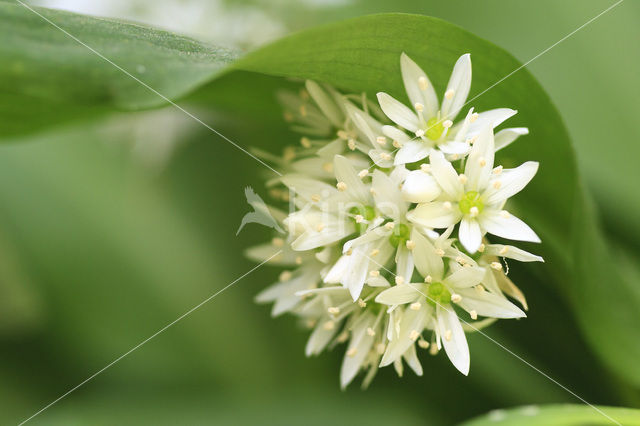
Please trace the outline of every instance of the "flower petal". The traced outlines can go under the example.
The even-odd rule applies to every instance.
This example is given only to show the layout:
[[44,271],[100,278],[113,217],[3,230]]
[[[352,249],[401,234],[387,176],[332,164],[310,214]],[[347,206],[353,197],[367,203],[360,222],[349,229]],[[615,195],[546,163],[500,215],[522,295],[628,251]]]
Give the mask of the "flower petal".
[[514,246],[508,245],[494,244],[490,244],[485,247],[484,254],[491,256],[496,256],[505,257],[524,262],[533,262],[535,261],[544,262],[544,259],[541,257],[533,254]]
[[506,212],[502,213],[497,211],[485,211],[479,218],[480,226],[486,231],[494,235],[508,239],[540,243],[540,239],[533,230],[520,219]]
[[465,186],[467,191],[471,190],[481,192],[487,187],[494,163],[494,140],[493,131],[491,126],[486,126],[480,133],[477,140],[472,147],[465,166],[465,174],[468,180]]
[[458,305],[464,308],[467,312],[474,311],[481,316],[496,318],[519,318],[526,317],[526,314],[514,304],[510,302],[503,296],[491,293],[487,291],[479,291],[476,289],[460,289],[458,292],[462,298]]
[[453,199],[457,200],[463,195],[463,185],[461,184],[457,174],[451,163],[446,160],[442,152],[432,150],[429,156],[430,160],[431,173],[434,177],[444,192]]
[[400,126],[414,133],[418,128],[419,123],[417,115],[410,109],[389,95],[383,92],[379,92],[377,95],[378,100],[381,108],[387,117]]
[[429,202],[437,198],[441,193],[440,187],[434,178],[430,175],[420,170],[415,170],[408,173],[406,178],[402,186],[401,193],[405,200],[414,203],[424,203]]
[[482,242],[482,233],[478,221],[474,219],[468,218],[462,218],[459,229],[459,239],[461,243],[470,254],[476,253]]
[[[375,323],[375,315],[367,313],[364,318],[359,321],[354,327],[352,331],[352,337],[348,345],[349,349],[346,353],[344,357],[340,373],[340,382],[343,389],[352,381],[359,371],[370,351],[373,345],[375,336],[371,336],[367,333],[367,329]],[[354,350],[353,355],[349,350]]]
[[458,317],[451,305],[439,305],[436,307],[437,327],[446,353],[453,365],[464,375],[468,375],[470,364],[470,358],[468,346],[465,335]]
[[460,210],[453,206],[450,206],[444,202],[430,202],[428,203],[420,204],[413,210],[407,213],[407,219],[411,221],[430,228],[446,228],[457,223],[461,217]]
[[435,246],[424,236],[416,229],[414,228],[411,235],[411,238],[415,245],[413,252],[413,256],[416,268],[423,277],[430,275],[437,280],[441,279],[444,273],[444,263],[442,257],[437,254]]
[[505,170],[499,175],[492,179],[488,190],[489,194],[483,194],[486,204],[499,204],[522,190],[532,179],[538,170],[539,162],[529,161],[513,169]]
[[529,134],[528,128],[521,127],[519,128],[509,128],[503,129],[497,132],[494,137],[495,141],[495,150],[496,152],[504,148],[509,145],[514,141],[520,136]]
[[369,205],[371,200],[370,194],[362,180],[358,176],[354,168],[346,157],[340,155],[334,156],[334,171],[338,182],[344,182],[346,185],[346,192],[359,202],[364,206]]
[[404,200],[396,182],[386,174],[379,170],[373,171],[372,183],[373,197],[375,202],[376,208],[384,215],[396,221],[403,219],[406,213],[408,205]]
[[471,148],[469,144],[465,142],[454,141],[450,141],[445,143],[437,145],[439,150],[446,154],[455,155],[463,155],[468,153]]
[[305,84],[308,93],[318,106],[322,112],[334,126],[339,128],[343,125],[344,119],[344,115],[341,109],[319,84],[308,79]]
[[421,333],[425,327],[427,316],[431,314],[432,309],[428,304],[423,303],[419,310],[405,309],[399,324],[399,333],[392,338],[388,345],[380,363],[380,367],[388,365],[399,359],[414,342],[410,337],[413,331]]
[[435,117],[437,113],[439,105],[437,96],[433,86],[429,80],[425,72],[411,59],[403,52],[400,61],[402,76],[405,89],[412,105],[419,103],[423,105],[427,117]]
[[474,122],[470,124],[466,136],[471,137],[481,132],[487,126],[494,128],[498,126],[503,122],[517,113],[517,111],[509,108],[498,108],[478,113],[478,115]]
[[394,164],[397,165],[417,162],[427,157],[429,154],[432,148],[423,142],[418,140],[404,142],[401,147],[397,152],[395,156]]
[[326,321],[320,321],[311,334],[305,348],[305,353],[307,357],[319,354],[327,345],[331,340],[339,328],[339,324],[335,324],[332,328],[325,327]]
[[[441,109],[442,119],[448,119],[453,120],[456,116],[464,104],[467,98],[470,89],[472,72],[471,67],[470,54],[463,54],[457,61],[453,69],[442,104]],[[452,96],[448,97],[446,93],[450,93],[453,91]]]
[[391,287],[378,294],[375,300],[375,302],[391,306],[396,305],[401,305],[414,302],[420,297],[420,293],[415,285],[404,284],[400,284]]
[[485,269],[471,266],[472,267],[461,267],[446,277],[445,276],[444,282],[449,286],[456,291],[459,289],[472,287],[481,283],[485,275]]

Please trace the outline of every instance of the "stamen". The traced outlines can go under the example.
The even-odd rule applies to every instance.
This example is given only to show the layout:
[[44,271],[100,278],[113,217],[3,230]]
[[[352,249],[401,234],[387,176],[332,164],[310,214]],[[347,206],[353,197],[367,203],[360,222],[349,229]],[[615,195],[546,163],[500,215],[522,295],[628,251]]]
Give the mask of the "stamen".
[[451,295],[451,301],[455,303],[459,303],[462,299],[462,296],[454,293],[454,294]]
[[398,149],[402,147],[402,145],[399,141],[395,140],[394,140],[392,144],[395,148],[399,148]]
[[356,149],[356,141],[353,139],[349,139],[347,143],[349,149],[353,151]]
[[356,355],[357,351],[357,347],[351,347],[346,353],[347,356],[350,357],[354,357]]
[[452,331],[450,330],[446,330],[445,334],[444,335],[445,339],[448,341],[450,341],[452,338]]
[[337,132],[337,136],[341,139],[345,140],[349,139],[349,136],[347,132],[343,130],[338,130]]
[[431,283],[432,281],[432,277],[429,275],[427,275],[424,280],[425,283]]
[[500,165],[500,166],[495,167],[492,172],[492,173],[497,175],[503,172],[503,166]]
[[400,276],[396,276],[395,279],[395,283],[398,285],[400,285],[404,283],[404,277]]
[[317,232],[321,232],[326,226],[325,224],[321,222],[321,223],[318,224],[316,228]]
[[477,217],[479,215],[479,211],[478,207],[474,206],[470,208],[469,213],[471,217]]
[[502,264],[498,262],[492,262],[490,265],[491,268],[495,270],[501,270],[502,268]]
[[369,275],[372,277],[378,277],[380,274],[379,270],[373,270],[369,272]]
[[395,226],[395,223],[393,222],[389,222],[384,225],[384,227],[388,230],[393,230]]
[[355,218],[356,223],[362,223],[364,220],[364,216],[357,214],[359,215],[355,215],[354,220]]
[[444,128],[450,128],[453,124],[454,123],[450,120],[445,120],[442,124]]
[[407,240],[406,243],[406,245],[407,249],[412,250],[416,247],[416,246],[415,242],[411,240]]
[[293,274],[289,271],[284,270],[279,276],[279,279],[281,282],[288,281],[291,279],[292,275]]
[[465,174],[460,174],[458,177],[459,182],[463,184],[466,184],[468,180],[468,179]]
[[374,329],[370,327],[368,328],[367,329],[367,333],[368,335],[373,337],[376,334],[374,330],[372,330]]
[[505,255],[508,251],[509,246],[508,248],[508,246],[504,246],[499,252],[500,255]]
[[415,330],[411,330],[410,335],[409,333],[409,338],[413,341],[415,342],[419,337],[421,335]]
[[476,311],[475,310],[471,310],[469,313],[472,319],[475,320],[477,319],[478,315]]
[[421,129],[420,129],[416,131],[415,134],[418,137],[423,137],[425,135],[425,131]]
[[416,311],[420,309],[422,305],[418,302],[417,302],[410,304],[410,309]]
[[496,189],[499,189],[501,186],[501,181],[498,180],[493,183],[493,187]]
[[368,169],[364,169],[362,170],[358,173],[358,176],[361,178],[363,178],[367,176],[369,172]]
[[421,339],[417,341],[419,347],[423,349],[428,349],[430,345],[431,344],[427,341],[423,339]]
[[301,145],[305,148],[309,148],[311,147],[311,143],[309,139],[306,137],[302,137],[300,141]]
[[388,161],[392,159],[392,156],[388,153],[384,152],[380,154],[380,158],[385,161]]
[[299,109],[300,114],[303,118],[304,117],[308,114],[307,113],[306,105],[301,105]]
[[420,169],[425,173],[429,173],[431,169],[430,164],[424,163],[420,165]]
[[443,257],[445,254],[444,250],[440,248],[437,248],[435,251],[435,252],[438,256]]
[[387,141],[386,137],[382,136],[378,136],[376,139],[377,143],[383,146],[385,146],[387,142]]
[[432,346],[431,344],[429,351],[430,355],[435,356],[439,351],[437,345],[433,344]]
[[470,122],[472,123],[476,121],[479,115],[479,114],[474,112],[474,113],[471,114],[470,118]]
[[276,247],[281,247],[284,245],[284,241],[282,238],[276,237],[272,239],[272,244]]
[[485,250],[485,244],[483,243],[482,242],[478,248],[478,252],[483,253]]
[[329,331],[329,330],[333,330],[335,328],[335,324],[333,321],[329,320],[330,321],[326,321],[323,325],[323,329]]
[[454,90],[452,89],[450,89],[446,91],[444,96],[445,96],[446,99],[452,99],[454,95]]
[[329,314],[336,315],[340,313],[340,308],[338,307],[329,307],[327,310]]
[[328,163],[324,163],[322,167],[323,167],[323,170],[329,173],[331,173],[333,170],[333,164],[330,162],[326,162]]
[[302,258],[299,256],[295,258],[295,263],[299,265],[302,264]]
[[451,202],[447,201],[446,200],[443,204],[443,207],[447,210],[451,210],[452,206]]
[[338,190],[342,192],[346,191],[347,187],[346,183],[342,182],[338,182],[336,186]]
[[428,80],[423,76],[422,76],[418,78],[418,83],[420,90],[425,91],[428,87]]
[[370,254],[373,258],[374,257],[379,254],[380,250],[378,249],[373,249]]
[[314,202],[319,202],[321,200],[321,196],[318,194],[314,194],[311,196],[311,200]]
[[358,304],[361,308],[365,308],[367,305],[367,303],[361,298],[359,299],[358,300]]
[[338,343],[342,343],[349,339],[349,334],[347,331],[343,331],[336,339]]
[[384,343],[380,343],[376,345],[376,351],[381,355],[385,352],[386,348],[386,346]]
[[419,112],[422,112],[424,109],[424,105],[420,103],[415,103],[414,106],[415,110]]
[[486,166],[486,161],[484,157],[480,157],[478,160],[478,164],[482,167]]

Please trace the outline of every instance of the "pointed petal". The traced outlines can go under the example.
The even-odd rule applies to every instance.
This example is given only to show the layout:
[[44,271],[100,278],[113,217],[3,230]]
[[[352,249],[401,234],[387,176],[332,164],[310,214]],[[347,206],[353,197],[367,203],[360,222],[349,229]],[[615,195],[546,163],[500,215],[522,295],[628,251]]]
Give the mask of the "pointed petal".
[[326,321],[320,321],[310,336],[305,348],[305,352],[306,356],[310,356],[319,354],[327,345],[333,337],[339,328],[339,324],[334,324],[334,327],[330,328],[325,326]]
[[423,104],[427,117],[435,117],[437,113],[439,104],[437,96],[433,86],[424,72],[420,67],[403,52],[400,59],[402,76],[405,89],[412,105],[418,103]]
[[423,142],[419,140],[413,141],[408,141],[402,144],[401,148],[397,152],[395,156],[394,164],[397,165],[402,164],[413,163],[422,160],[428,156],[432,148]]
[[505,257],[524,262],[533,262],[535,261],[544,262],[543,258],[539,256],[533,254],[514,246],[508,245],[494,244],[490,244],[485,247],[484,255],[494,256]]
[[485,269],[478,267],[461,267],[446,277],[444,280],[447,285],[458,291],[458,289],[469,288],[481,283],[485,275]]
[[411,235],[411,238],[415,245],[413,252],[415,266],[423,277],[430,275],[436,279],[440,279],[444,273],[444,263],[442,258],[436,254],[436,249],[432,243],[424,236],[420,232],[414,228]]
[[416,299],[420,297],[420,293],[416,290],[417,286],[406,284],[400,284],[391,287],[380,293],[375,299],[375,302],[391,306],[396,305],[401,305],[414,302]]
[[423,375],[423,370],[419,360],[417,356],[416,349],[415,345],[411,345],[407,350],[402,356],[410,367],[415,373],[416,375],[421,376]]
[[468,138],[469,137],[476,135],[486,127],[494,128],[498,126],[503,122],[517,113],[517,111],[509,108],[499,108],[478,113],[476,120],[472,123],[470,123],[467,133]]
[[338,155],[334,157],[334,171],[338,182],[344,182],[347,186],[346,192],[350,195],[364,206],[369,205],[370,199],[370,194],[362,180],[358,176],[354,168],[348,159],[343,156]]
[[410,337],[413,331],[420,333],[423,331],[427,317],[433,310],[426,302],[419,310],[405,309],[400,321],[399,334],[393,336],[387,347],[380,364],[381,367],[388,365],[398,360],[414,342]]
[[409,282],[413,274],[414,266],[414,262],[412,252],[404,245],[397,247],[396,258],[395,257],[396,266],[396,276],[402,277]]
[[459,229],[459,239],[461,243],[470,254],[476,253],[482,242],[482,233],[478,221],[474,219],[465,217],[461,221]]
[[528,128],[521,127],[519,128],[509,128],[503,129],[499,131],[495,134],[495,148],[496,152],[504,148],[509,145],[516,140],[520,136],[529,134]]
[[378,100],[381,108],[387,117],[400,126],[414,133],[418,128],[419,123],[417,115],[410,109],[389,95],[383,92],[379,92],[377,95]]
[[[463,54],[457,61],[453,69],[442,104],[441,111],[441,118],[453,120],[464,104],[467,98],[470,89],[471,81],[471,62],[469,54]],[[448,98],[446,94],[453,90],[453,95]]]
[[453,155],[463,155],[468,153],[471,147],[467,142],[450,141],[445,143],[437,145],[439,150],[446,154]]
[[453,199],[459,199],[463,194],[463,186],[460,182],[457,174],[451,163],[446,160],[442,152],[432,150],[430,154],[430,160],[431,172],[434,177],[444,192]]
[[420,170],[415,170],[408,173],[402,187],[401,192],[404,200],[414,203],[424,203],[429,202],[437,198],[441,193],[440,187],[434,178],[430,175]]
[[305,84],[308,93],[318,106],[322,112],[334,126],[340,128],[344,122],[344,116],[339,106],[335,102],[333,98],[317,83],[308,79]]
[[494,294],[487,291],[479,291],[475,289],[461,289],[457,292],[463,297],[459,305],[469,312],[474,311],[481,316],[496,318],[519,318],[526,317],[525,313],[515,305],[507,300],[504,296]]
[[513,169],[504,170],[501,174],[492,179],[488,190],[489,194],[483,194],[486,204],[497,204],[502,202],[521,191],[532,179],[538,170],[539,162],[529,161]]
[[405,216],[408,205],[404,200],[396,182],[395,182],[386,174],[379,170],[373,172],[372,182],[373,196],[375,203],[377,209],[386,216],[397,221]]
[[491,126],[486,126],[480,133],[477,140],[472,147],[465,166],[465,174],[468,179],[465,189],[481,192],[487,187],[494,163],[494,141],[493,132]]
[[436,307],[437,327],[446,353],[453,365],[464,375],[468,375],[470,364],[470,356],[467,341],[459,319],[456,314],[452,306],[448,305],[443,306],[439,305]]
[[510,214],[503,214],[497,211],[485,211],[479,218],[481,228],[494,235],[508,239],[524,241],[540,243],[540,239],[532,229],[520,219]]
[[446,228],[457,223],[461,219],[461,214],[459,210],[456,206],[449,206],[442,202],[430,202],[428,203],[420,204],[413,210],[407,214],[407,219],[411,221],[430,228]]
[[[340,374],[341,387],[344,389],[353,379],[356,376],[370,351],[374,341],[374,336],[370,336],[366,331],[375,321],[375,316],[371,314],[365,314],[368,315],[357,324],[352,331],[352,337],[348,345],[348,349],[344,356]],[[356,350],[352,355],[348,350]]]
[[394,126],[388,125],[383,125],[382,130],[383,134],[388,137],[393,141],[397,141],[401,143],[404,143],[412,139],[412,138],[408,136],[405,132],[399,129]]

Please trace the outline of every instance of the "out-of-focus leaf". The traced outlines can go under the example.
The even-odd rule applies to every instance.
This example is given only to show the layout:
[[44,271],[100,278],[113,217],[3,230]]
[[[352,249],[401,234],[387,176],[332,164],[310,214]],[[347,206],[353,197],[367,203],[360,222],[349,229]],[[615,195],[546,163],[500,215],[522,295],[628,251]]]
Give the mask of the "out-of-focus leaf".
[[628,408],[596,406],[595,408],[587,405],[567,404],[564,405],[528,406],[505,410],[495,410],[485,415],[460,424],[463,426],[496,426],[500,425],[509,426],[582,426],[587,425],[594,426],[615,424],[613,420],[625,426],[635,426],[640,425],[640,410]]
[[[21,5],[1,2],[0,7],[0,111],[0,137],[32,131],[41,127],[119,109],[138,109],[162,105],[167,102],[158,93],[170,99],[178,98],[209,79],[234,57],[228,50],[211,47],[186,37],[134,24],[39,8],[28,9]],[[88,46],[106,57],[111,63],[91,51]],[[71,37],[75,37],[87,46],[82,45]],[[140,80],[136,81],[123,70]],[[143,87],[140,81],[152,88]]]

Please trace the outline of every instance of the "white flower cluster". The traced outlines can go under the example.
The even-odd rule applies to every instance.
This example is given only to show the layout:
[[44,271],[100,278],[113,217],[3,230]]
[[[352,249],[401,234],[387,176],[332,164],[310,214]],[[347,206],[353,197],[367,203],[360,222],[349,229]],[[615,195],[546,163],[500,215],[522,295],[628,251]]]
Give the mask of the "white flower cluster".
[[471,59],[467,53],[457,60],[441,104],[425,72],[404,53],[401,57],[402,78],[412,107],[408,107],[385,93],[377,93],[379,107],[362,95],[342,95],[329,86],[308,81],[300,94],[282,93],[280,99],[286,108],[285,119],[302,135],[301,148],[288,148],[281,159],[262,153],[284,170],[284,176],[270,183],[272,195],[291,204],[289,214],[270,207],[270,212],[286,231],[270,243],[249,249],[248,256],[260,262],[277,252],[271,262],[287,268],[276,283],[256,296],[260,303],[273,303],[273,316],[288,312],[299,317],[312,331],[306,347],[306,355],[316,355],[328,347],[347,342],[340,378],[343,388],[362,370],[366,371],[364,387],[372,380],[378,368],[392,363],[400,376],[403,370],[403,359],[417,375],[423,374],[415,345],[435,355],[443,348],[456,369],[468,375],[470,360],[465,331],[476,331],[499,318],[521,318],[526,314],[506,297],[513,297],[526,309],[525,297],[506,275],[500,257],[529,262],[543,259],[513,246],[489,243],[486,233],[512,240],[539,242],[538,236],[523,222],[503,208],[507,199],[522,190],[537,172],[538,162],[528,162],[510,170],[494,164],[494,153],[528,132],[526,128],[507,128],[494,133],[494,128],[517,112],[505,107],[475,114],[472,107],[461,122],[453,122],[465,103],[471,84]]

